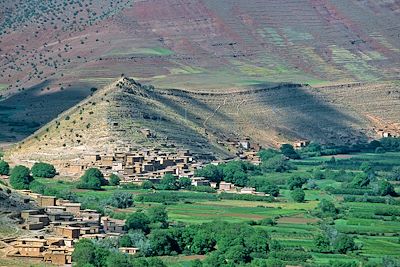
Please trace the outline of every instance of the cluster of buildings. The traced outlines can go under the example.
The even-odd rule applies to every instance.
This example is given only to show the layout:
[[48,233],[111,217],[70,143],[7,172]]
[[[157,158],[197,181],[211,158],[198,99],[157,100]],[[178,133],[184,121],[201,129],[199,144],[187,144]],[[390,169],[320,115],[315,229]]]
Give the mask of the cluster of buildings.
[[66,175],[81,176],[86,169],[94,167],[99,169],[106,175],[111,173],[118,174],[124,178],[124,182],[141,182],[145,180],[161,178],[166,174],[170,174],[188,177],[192,177],[195,169],[202,165],[194,161],[192,154],[187,150],[183,150],[176,152],[165,151],[155,148],[132,152],[118,152],[110,154],[98,154],[86,155],[74,162],[56,164],[57,170]]
[[[103,216],[95,210],[83,209],[82,211],[80,203],[72,203],[68,200],[58,199],[52,196],[45,196],[34,193],[28,190],[19,190],[20,193],[36,201],[38,208],[30,210],[25,210],[21,211],[21,227],[33,233],[33,237],[9,240],[10,249],[8,251],[7,256],[14,257],[24,257],[37,258],[49,263],[60,265],[70,264],[74,245],[81,238],[93,239],[116,238],[126,232],[125,220],[118,220]],[[128,248],[119,248],[123,252],[133,254],[138,252],[137,248]]]

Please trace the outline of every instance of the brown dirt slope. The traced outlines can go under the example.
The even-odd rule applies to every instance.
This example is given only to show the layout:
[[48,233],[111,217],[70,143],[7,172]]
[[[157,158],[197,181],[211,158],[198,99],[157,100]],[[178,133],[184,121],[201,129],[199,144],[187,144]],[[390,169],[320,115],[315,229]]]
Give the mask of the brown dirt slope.
[[[305,139],[325,143],[346,143],[367,140],[372,137],[376,137],[376,131],[384,127],[393,132],[399,133],[398,120],[400,116],[398,84],[390,82],[377,84],[358,84],[325,88],[318,88],[297,84],[282,84],[277,86],[222,92],[202,91],[194,92],[177,89],[158,89],[151,86],[142,85],[131,79],[123,78],[101,89],[42,128],[32,136],[17,145],[8,152],[7,157],[16,163],[26,159],[51,161],[58,159],[74,159],[80,155],[97,152],[110,152],[116,149],[169,146],[173,145],[190,149],[199,156],[209,156],[209,152],[218,159],[231,155],[228,151],[218,145],[218,141],[231,137],[243,138],[248,136],[266,146],[273,146],[298,139]],[[148,138],[140,131],[145,128],[149,129],[153,136]]]

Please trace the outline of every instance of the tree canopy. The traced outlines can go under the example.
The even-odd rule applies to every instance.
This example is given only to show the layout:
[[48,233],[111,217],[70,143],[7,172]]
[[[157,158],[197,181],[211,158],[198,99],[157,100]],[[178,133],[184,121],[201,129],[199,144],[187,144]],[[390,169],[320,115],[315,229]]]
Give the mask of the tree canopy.
[[78,184],[78,188],[86,189],[99,190],[101,189],[101,186],[106,185],[108,183],[101,172],[101,171],[96,168],[91,168],[87,170],[86,170],[83,176],[80,177],[80,183]]
[[50,164],[41,162],[37,163],[35,163],[31,169],[31,172],[33,177],[46,178],[53,178],[56,174],[56,170],[54,166]]
[[30,171],[27,167],[20,165],[16,165],[12,170],[10,176],[10,183],[13,188],[18,189],[29,189],[30,184],[33,180],[32,176],[30,175]]
[[4,160],[0,160],[0,175],[8,175],[10,170],[9,164],[5,161]]

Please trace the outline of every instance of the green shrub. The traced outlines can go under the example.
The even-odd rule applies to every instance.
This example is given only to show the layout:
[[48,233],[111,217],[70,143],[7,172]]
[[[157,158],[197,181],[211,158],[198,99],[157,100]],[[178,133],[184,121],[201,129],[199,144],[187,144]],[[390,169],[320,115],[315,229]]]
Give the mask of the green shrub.
[[77,186],[78,188],[85,189],[100,190],[102,185],[107,185],[107,180],[105,180],[103,175],[100,170],[99,170],[95,168],[91,168],[87,170],[86,170],[83,176],[81,176],[80,181],[80,182]]
[[21,165],[17,165],[12,169],[10,177],[10,182],[11,186],[15,189],[29,189],[30,184],[33,180],[32,176],[30,174],[30,170],[26,167]]
[[35,163],[31,169],[32,174],[34,177],[45,178],[53,178],[56,174],[56,170],[53,165],[46,163],[38,162],[40,163]]
[[110,178],[109,179],[109,185],[114,186],[115,186],[120,184],[120,180],[119,176],[115,175],[116,174],[111,174]]
[[0,175],[8,175],[10,170],[9,164],[5,161],[4,160],[0,160]]
[[299,188],[294,189],[291,193],[291,196],[294,201],[299,202],[304,202],[305,198],[305,194],[303,190]]

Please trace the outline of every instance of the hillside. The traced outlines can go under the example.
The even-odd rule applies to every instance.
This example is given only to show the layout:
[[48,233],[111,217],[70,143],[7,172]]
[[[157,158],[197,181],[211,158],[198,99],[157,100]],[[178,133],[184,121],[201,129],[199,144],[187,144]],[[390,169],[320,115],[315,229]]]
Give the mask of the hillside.
[[162,0],[76,1],[0,0],[0,94],[7,100],[0,102],[1,123],[6,126],[0,133],[0,142],[14,142],[23,139],[65,110],[70,108],[90,94],[90,87],[100,88],[110,83],[121,74],[162,87],[179,88],[194,92],[204,90],[217,92],[242,88],[269,87],[279,83],[296,83],[318,85],[343,84],[357,82],[377,82],[398,79],[400,49],[399,45],[400,5],[398,1],[390,0],[343,1],[331,0],[294,0],[281,2],[264,0]]
[[[230,138],[239,138],[251,137],[252,142],[260,143],[264,146],[276,146],[284,142],[292,142],[298,139],[306,139],[326,143],[351,143],[377,137],[377,130],[382,129],[393,134],[399,133],[400,128],[397,122],[400,115],[399,94],[396,83],[374,84],[357,84],[350,86],[318,88],[297,84],[282,84],[277,86],[215,93],[208,91],[191,92],[178,89],[158,89],[148,85],[143,85],[129,78],[123,78],[99,90],[74,107],[68,110],[10,151],[7,156],[16,163],[27,159],[53,161],[57,159],[70,160],[86,154],[97,152],[110,152],[129,148],[162,147],[167,148],[177,147],[189,149],[200,157],[212,157],[223,158],[233,154],[220,144]],[[370,105],[364,105],[367,100]]]

